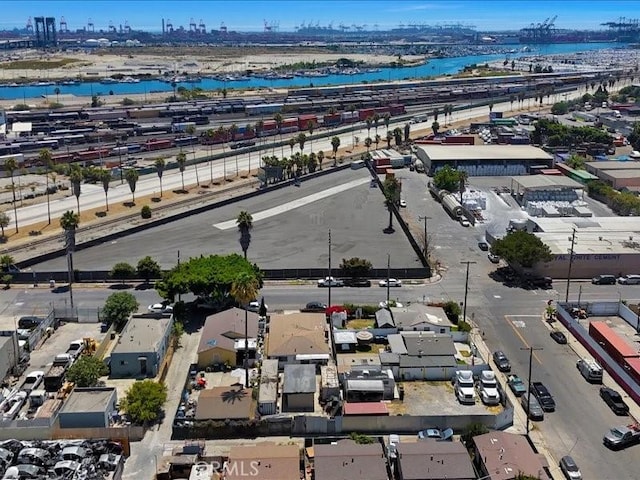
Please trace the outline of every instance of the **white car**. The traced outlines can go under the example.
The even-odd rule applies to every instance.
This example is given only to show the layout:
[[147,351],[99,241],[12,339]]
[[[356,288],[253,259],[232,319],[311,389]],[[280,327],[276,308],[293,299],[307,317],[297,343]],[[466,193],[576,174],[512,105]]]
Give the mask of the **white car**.
[[[389,280],[388,278],[388,286],[391,287],[401,287],[402,285],[402,281],[394,278],[390,278]],[[387,287],[387,280],[385,279],[379,281],[379,286],[382,287]]]
[[[260,301],[253,301],[248,304],[246,308],[249,311],[258,313],[257,312],[259,311],[261,303]],[[268,312],[268,306],[269,305],[265,304],[265,308]]]
[[394,300],[390,300],[389,303],[389,304],[387,304],[387,301],[386,300],[384,301],[379,302],[379,308],[387,308],[387,305],[391,307],[399,308],[403,308],[403,304]]
[[44,377],[45,373],[44,371],[33,371],[27,375],[20,389],[21,390],[26,392],[30,392],[37,389]]
[[400,207],[405,208],[407,207],[407,203],[406,200],[402,199],[401,199],[399,203]]
[[469,221],[465,218],[464,217],[460,219],[460,224],[464,227],[470,227],[471,225]]
[[345,283],[341,280],[337,279],[333,277],[324,277],[326,278],[320,279],[317,282],[318,287],[343,287]]
[[169,305],[166,305],[162,303],[157,303],[148,306],[148,311],[151,313],[173,313],[173,307]]

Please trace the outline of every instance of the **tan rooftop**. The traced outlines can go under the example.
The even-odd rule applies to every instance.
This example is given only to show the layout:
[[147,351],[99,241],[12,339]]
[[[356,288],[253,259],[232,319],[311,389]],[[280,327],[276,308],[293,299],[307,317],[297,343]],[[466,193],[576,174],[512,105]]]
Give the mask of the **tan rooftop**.
[[325,338],[326,320],[324,313],[299,313],[286,315],[271,315],[266,349],[268,357],[278,357],[305,354],[330,354],[330,348]]
[[300,451],[297,445],[279,445],[269,442],[249,446],[235,446],[230,449],[225,480],[241,480],[246,479],[248,475],[261,480],[300,480]]
[[[237,308],[230,308],[230,309],[211,315],[206,318],[197,352],[199,354],[205,351],[215,348],[221,348],[227,350],[234,350],[234,343],[236,339],[244,339],[245,325],[245,310]],[[252,312],[247,312],[249,338],[254,338],[257,336],[258,328],[259,315]]]
[[343,440],[334,445],[318,444],[314,445],[314,457],[315,478],[319,480],[388,480],[385,457],[382,447],[379,443],[360,445],[351,440]]
[[236,385],[234,386],[218,387],[202,390],[199,395],[198,402],[196,409],[195,419],[200,420],[249,419],[253,417],[253,401],[250,389],[244,389],[240,386]]

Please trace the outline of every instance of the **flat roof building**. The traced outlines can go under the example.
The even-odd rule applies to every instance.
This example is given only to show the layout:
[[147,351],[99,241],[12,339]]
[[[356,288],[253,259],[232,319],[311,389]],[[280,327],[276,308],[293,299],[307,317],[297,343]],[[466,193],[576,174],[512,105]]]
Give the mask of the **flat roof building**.
[[261,414],[266,415],[277,413],[278,386],[279,384],[278,360],[265,359],[262,363],[261,369],[259,393],[258,396],[258,407]]
[[58,419],[60,428],[83,428],[94,427],[101,428],[110,426],[112,415],[117,412],[116,406],[117,400],[117,393],[115,388],[109,387],[100,387],[84,388],[76,387],[68,396],[58,415]]
[[535,453],[524,436],[500,431],[494,431],[473,437],[475,463],[482,477],[489,477],[493,480],[513,480],[523,474],[542,480],[550,480],[551,478],[547,471],[548,466],[544,455]]
[[475,480],[476,476],[469,454],[465,446],[458,441],[446,442],[437,441],[432,439],[428,439],[410,443],[400,442],[397,446],[397,458],[395,463],[396,480]]
[[252,399],[252,394],[250,389],[245,389],[238,385],[233,386],[217,387],[202,390],[199,395],[195,416],[195,420],[223,420],[227,419],[236,420],[245,420],[253,418]]
[[316,365],[292,364],[284,365],[282,411],[314,411],[314,397],[317,390],[316,379]]

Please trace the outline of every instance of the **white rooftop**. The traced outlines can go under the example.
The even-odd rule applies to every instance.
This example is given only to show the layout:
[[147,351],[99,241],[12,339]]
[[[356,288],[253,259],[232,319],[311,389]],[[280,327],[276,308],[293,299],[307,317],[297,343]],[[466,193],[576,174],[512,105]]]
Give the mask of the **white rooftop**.
[[529,160],[543,161],[547,162],[552,160],[552,156],[540,148],[527,145],[418,145],[417,148],[423,151],[429,159],[434,160],[448,161],[459,160],[498,160],[514,161]]

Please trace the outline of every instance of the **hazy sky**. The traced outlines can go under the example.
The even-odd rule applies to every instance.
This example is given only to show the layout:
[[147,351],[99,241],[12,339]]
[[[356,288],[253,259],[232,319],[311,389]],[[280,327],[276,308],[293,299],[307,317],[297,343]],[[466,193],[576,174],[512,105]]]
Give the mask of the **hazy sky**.
[[171,20],[175,28],[181,24],[188,29],[191,17],[199,24],[202,18],[208,30],[220,27],[223,21],[229,30],[248,31],[261,31],[266,21],[284,31],[292,31],[301,24],[318,23],[322,26],[332,24],[336,29],[341,23],[346,26],[366,24],[368,29],[388,29],[403,24],[416,24],[461,23],[474,26],[479,30],[505,30],[522,28],[557,15],[556,28],[599,29],[602,22],[616,20],[621,17],[636,18],[640,15],[640,0],[606,0],[602,1],[568,0],[473,0],[469,1],[443,0],[420,1],[412,0],[323,0],[270,0],[266,1],[248,0],[193,1],[185,0],[111,0],[23,1],[2,0],[2,15],[0,19],[0,28],[25,27],[28,17],[53,16],[58,22],[63,15],[71,31],[84,27],[91,17],[96,30],[107,29],[110,21],[117,26],[128,22],[132,29],[160,31],[162,18]]

